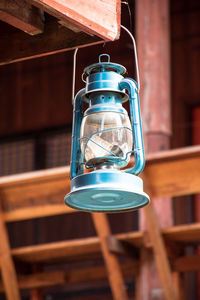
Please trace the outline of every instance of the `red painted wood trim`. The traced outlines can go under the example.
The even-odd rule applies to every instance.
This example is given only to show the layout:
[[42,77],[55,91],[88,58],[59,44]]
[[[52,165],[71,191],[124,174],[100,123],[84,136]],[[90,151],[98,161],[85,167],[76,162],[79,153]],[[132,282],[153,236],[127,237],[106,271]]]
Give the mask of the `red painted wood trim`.
[[[109,41],[115,40],[119,38],[120,30],[121,0],[103,0],[105,1],[96,0],[95,2],[90,0],[80,1],[77,6],[76,1],[65,2],[61,0],[27,0],[31,3],[64,22],[65,20],[70,22],[81,29],[83,31],[87,33],[96,35],[104,39]],[[110,3],[112,4],[111,9],[107,9],[106,4]],[[99,6],[101,9],[98,10]]]

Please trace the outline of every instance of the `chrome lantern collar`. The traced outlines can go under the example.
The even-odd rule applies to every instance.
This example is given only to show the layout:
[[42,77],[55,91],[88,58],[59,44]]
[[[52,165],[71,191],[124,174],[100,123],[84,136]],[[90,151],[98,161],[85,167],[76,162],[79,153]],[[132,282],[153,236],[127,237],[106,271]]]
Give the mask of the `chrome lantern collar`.
[[[143,184],[142,179],[137,176],[143,170],[145,161],[144,154],[142,134],[137,83],[132,79],[122,77],[126,70],[123,66],[110,62],[110,57],[106,54],[99,55],[99,62],[86,68],[83,75],[86,76],[86,87],[78,92],[74,100],[71,159],[71,167],[70,171],[71,183],[71,189],[70,193],[66,195],[65,200],[66,204],[73,208],[93,212],[122,212],[137,209],[146,205],[149,203],[149,196],[143,192]],[[120,168],[124,167],[129,163],[131,153],[135,159],[135,165],[131,168],[120,171]],[[129,100],[130,106],[130,121],[126,110],[122,107],[122,103]],[[82,102],[90,103],[88,109],[82,114]],[[84,168],[94,170],[84,174]]]

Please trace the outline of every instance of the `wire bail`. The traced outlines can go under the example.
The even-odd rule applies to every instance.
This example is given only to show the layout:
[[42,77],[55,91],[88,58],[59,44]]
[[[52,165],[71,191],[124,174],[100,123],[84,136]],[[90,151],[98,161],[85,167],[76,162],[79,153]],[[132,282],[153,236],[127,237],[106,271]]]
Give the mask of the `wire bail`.
[[125,30],[128,33],[132,40],[134,53],[135,63],[136,70],[137,86],[138,86],[137,91],[139,95],[140,87],[140,81],[139,70],[138,63],[137,52],[136,43],[134,38],[132,34],[125,26],[121,25],[121,28]]

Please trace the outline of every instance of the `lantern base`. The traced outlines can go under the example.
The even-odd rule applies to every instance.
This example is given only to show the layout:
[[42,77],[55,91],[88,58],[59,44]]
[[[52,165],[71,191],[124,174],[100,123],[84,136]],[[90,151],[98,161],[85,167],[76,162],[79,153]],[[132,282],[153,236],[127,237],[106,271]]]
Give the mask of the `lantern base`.
[[71,184],[71,192],[65,196],[65,203],[69,206],[73,208],[85,211],[92,212],[103,212],[107,213],[118,212],[123,212],[138,209],[145,206],[149,203],[149,196],[143,192],[143,183],[142,179],[134,175],[120,171],[111,171],[100,170],[85,174],[80,175],[72,179]]

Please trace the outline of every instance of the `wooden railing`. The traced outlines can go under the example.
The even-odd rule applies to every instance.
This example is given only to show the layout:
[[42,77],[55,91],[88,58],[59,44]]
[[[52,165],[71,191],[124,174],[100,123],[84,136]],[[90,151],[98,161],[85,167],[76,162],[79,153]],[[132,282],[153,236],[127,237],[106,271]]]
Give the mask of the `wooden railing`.
[[[200,224],[193,224],[178,226],[174,226],[160,230],[156,218],[152,205],[144,209],[148,227],[147,232],[130,232],[112,236],[109,227],[106,216],[102,214],[92,214],[98,237],[84,238],[75,240],[51,243],[11,249],[9,243],[6,222],[10,222],[68,213],[77,212],[64,205],[63,197],[70,190],[69,167],[63,167],[54,169],[4,177],[0,179],[1,214],[0,219],[0,262],[2,277],[2,282],[0,286],[0,291],[5,291],[9,300],[20,299],[19,289],[33,289],[61,284],[74,284],[78,282],[93,281],[105,278],[108,273],[114,299],[128,299],[126,291],[122,289],[123,279],[122,275],[127,276],[137,276],[140,265],[137,254],[143,246],[153,248],[157,265],[161,278],[166,299],[181,299],[174,284],[172,273],[200,270],[200,257],[196,255],[188,257],[183,255],[183,248],[187,245],[200,243]],[[170,196],[169,197],[200,193],[200,146],[198,146],[148,155],[145,169],[143,173],[144,189],[151,197]],[[80,261],[98,257],[103,254],[106,267],[94,267],[81,270],[42,272],[17,277],[13,260],[34,264],[54,262]],[[117,254],[130,255],[132,252],[132,262],[121,266],[117,259]]]

